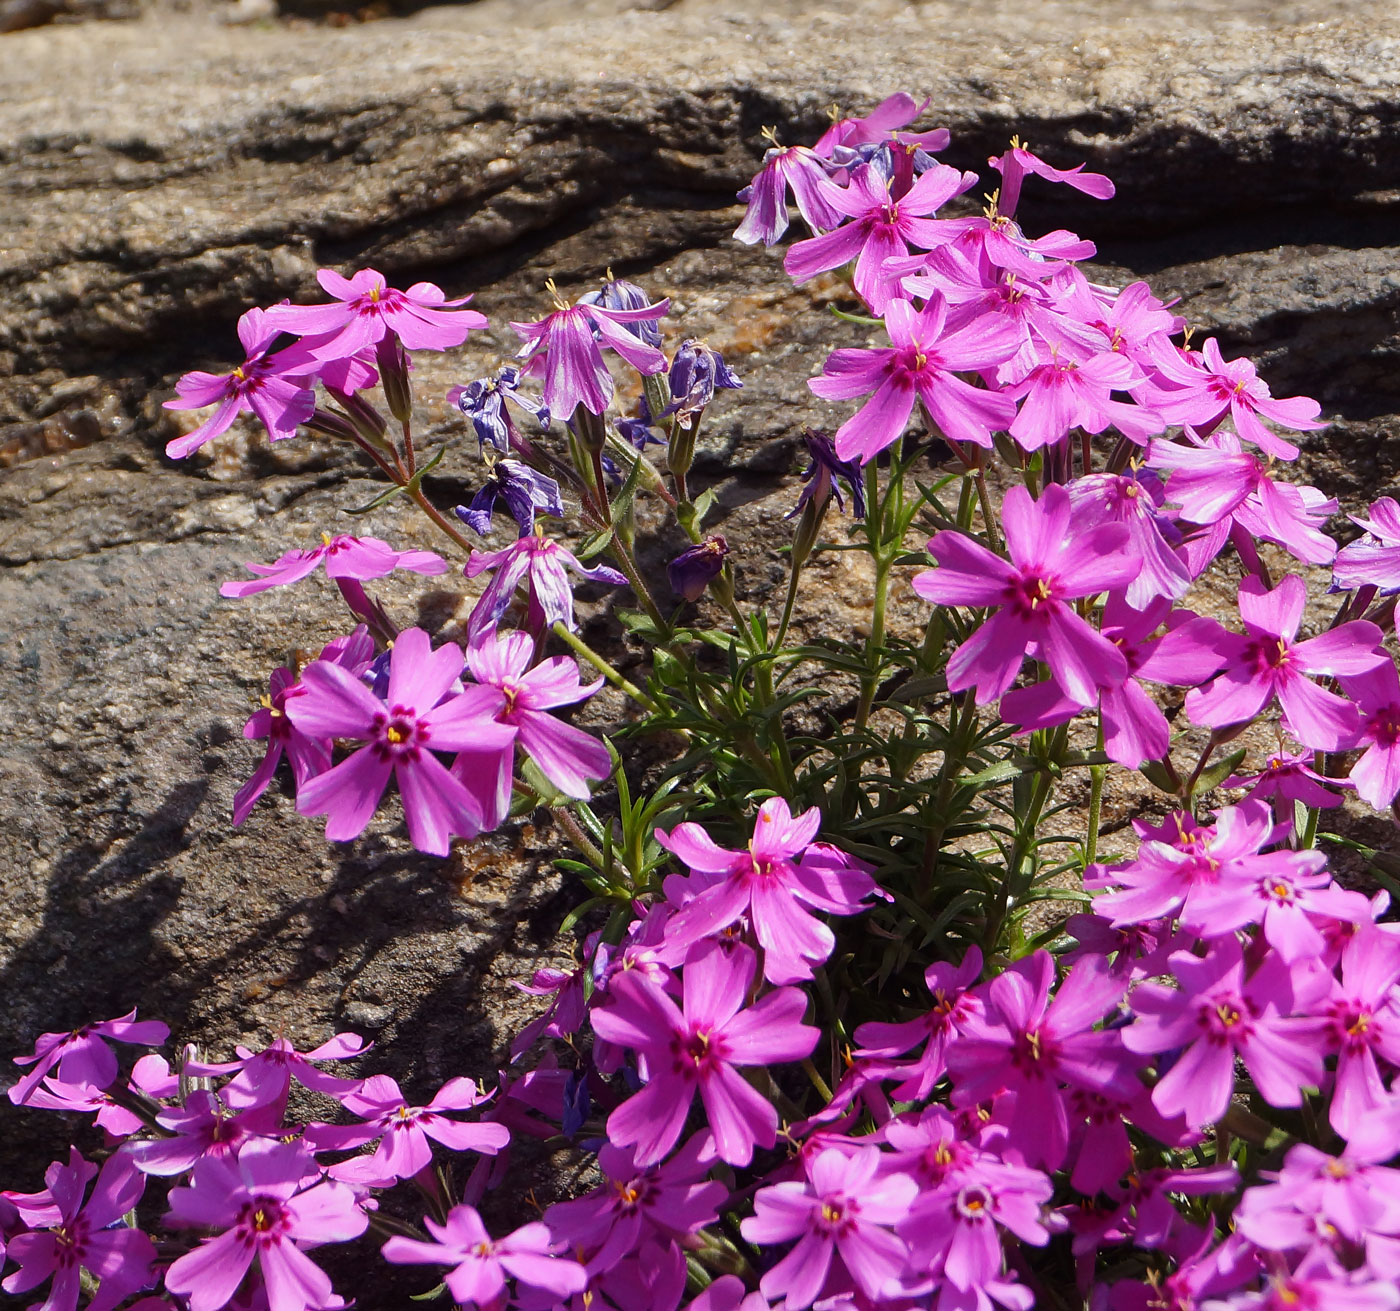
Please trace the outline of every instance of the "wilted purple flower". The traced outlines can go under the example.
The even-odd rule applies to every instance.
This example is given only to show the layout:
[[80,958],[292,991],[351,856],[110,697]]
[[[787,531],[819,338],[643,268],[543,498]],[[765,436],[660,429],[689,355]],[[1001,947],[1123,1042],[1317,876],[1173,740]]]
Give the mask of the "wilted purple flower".
[[658,417],[674,415],[682,428],[689,429],[699,415],[712,400],[716,389],[741,389],[743,384],[731,371],[717,351],[698,339],[686,338],[674,354],[669,376],[669,388],[673,399]]
[[843,460],[838,457],[832,439],[824,433],[809,428],[804,430],[803,438],[811,463],[799,476],[803,484],[797,502],[786,518],[794,518],[810,503],[824,510],[828,499],[834,498],[839,508],[844,512],[845,504],[840,485],[843,480],[851,494],[853,505],[852,514],[855,519],[864,519],[866,512],[863,477],[859,463],[854,460]]
[[602,345],[611,348],[642,374],[660,373],[667,363],[662,351],[639,338],[633,325],[658,320],[669,311],[669,299],[635,309],[611,309],[581,301],[570,308],[556,297],[557,309],[537,322],[509,324],[525,343],[519,353],[523,374],[542,377],[544,401],[554,415],[571,416],[580,404],[598,416],[605,412],[614,392],[613,380],[601,355]]
[[451,389],[447,396],[448,402],[457,406],[472,422],[481,447],[490,444],[503,454],[518,446],[513,422],[505,402],[510,401],[535,418],[542,430],[548,430],[551,419],[548,407],[541,402],[519,391],[520,370],[514,366],[503,366],[494,379],[482,379]]
[[507,511],[517,524],[520,536],[532,534],[537,513],[563,519],[564,512],[559,485],[556,481],[517,460],[499,458],[492,466],[489,476],[468,507],[459,506],[454,510],[459,518],[481,536],[489,535],[492,514],[498,499],[504,502]]
[[1071,169],[1063,170],[1052,167],[1013,138],[1011,145],[1002,156],[989,158],[988,164],[1002,174],[1002,182],[997,199],[997,211],[1004,216],[1013,217],[1017,208],[1022,181],[1026,175],[1035,175],[1056,183],[1066,184],[1096,199],[1105,200],[1113,198],[1116,190],[1111,180],[1104,175],[1083,172],[1085,165],[1081,164]]
[[836,1256],[858,1288],[868,1298],[879,1299],[896,1286],[908,1259],[908,1247],[891,1229],[906,1219],[919,1189],[914,1179],[902,1173],[880,1174],[881,1154],[875,1146],[863,1146],[849,1152],[833,1147],[821,1152],[810,1165],[810,1182],[781,1182],[759,1191],[754,1197],[754,1215],[741,1222],[741,1234],[752,1243],[773,1244],[799,1239],[791,1251],[761,1279],[760,1290],[769,1298],[781,1296],[788,1311],[804,1311],[821,1295]]
[[722,571],[729,549],[726,539],[720,535],[711,535],[680,553],[668,563],[668,578],[673,591],[689,601],[697,601],[708,586]]
[[15,1064],[36,1066],[9,1089],[7,1095],[14,1105],[23,1105],[49,1072],[56,1069],[59,1080],[64,1084],[99,1090],[108,1088],[118,1075],[117,1058],[103,1039],[145,1046],[159,1046],[169,1038],[169,1027],[158,1021],[137,1021],[134,1009],[119,1018],[87,1025],[69,1032],[52,1032],[41,1035],[32,1054],[13,1058]]
[[359,270],[349,280],[330,268],[317,270],[317,282],[337,303],[322,305],[277,305],[266,311],[268,325],[300,336],[318,338],[307,346],[316,360],[331,361],[355,355],[394,333],[407,350],[443,350],[461,345],[470,331],[485,328],[489,321],[476,310],[459,309],[472,299],[471,295],[448,301],[439,286],[423,281],[402,292],[389,287],[383,274],[371,269]]
[[787,192],[789,188],[803,218],[814,232],[824,232],[839,226],[844,214],[833,205],[832,195],[838,190],[828,177],[829,165],[817,152],[804,146],[775,146],[764,154],[760,170],[748,186],[738,192],[738,199],[747,202],[746,214],[733,235],[738,241],[751,245],[761,242],[766,246],[775,245],[788,228]]
[[[614,278],[609,270],[609,275],[599,290],[589,292],[579,297],[577,304],[596,306],[609,311],[633,311],[652,308],[649,294],[640,286],[627,280]],[[650,317],[629,323],[627,330],[647,345],[659,348],[661,344],[661,334],[657,323]],[[601,336],[595,324],[594,331],[595,339]]]
[[301,679],[306,693],[288,703],[287,712],[297,728],[312,737],[361,739],[366,743],[338,765],[306,783],[298,793],[297,809],[303,815],[328,814],[326,836],[335,842],[353,839],[365,829],[393,772],[397,780],[411,840],[420,851],[446,856],[451,835],[474,836],[482,830],[482,804],[433,754],[504,745],[513,740],[513,731],[493,721],[495,695],[490,689],[470,689],[456,696],[447,695],[462,670],[462,650],[451,642],[434,651],[427,633],[416,628],[401,632],[392,650],[386,701],[381,701],[363,683],[336,663],[317,661],[308,666]]
[[197,371],[184,374],[177,383],[177,398],[163,403],[165,409],[184,410],[219,404],[212,417],[194,431],[169,441],[165,452],[172,458],[183,458],[229,428],[239,413],[250,409],[264,425],[273,441],[293,437],[298,426],[309,420],[315,408],[314,383],[318,365],[298,346],[269,355],[267,350],[283,330],[267,317],[271,312],[253,308],[240,317],[237,330],[246,355],[244,363],[223,376]]
[[798,1061],[812,1053],[819,1031],[801,1023],[808,1002],[797,988],[779,988],[745,1010],[745,1000],[754,975],[755,955],[741,946],[728,953],[716,945],[693,949],[682,974],[683,1010],[664,991],[634,971],[623,972],[609,984],[607,1005],[593,1013],[594,1029],[604,1038],[638,1052],[651,1078],[644,1088],[611,1113],[607,1124],[609,1140],[621,1146],[636,1146],[636,1163],[647,1166],[663,1159],[678,1140],[697,1090],[701,1097],[720,1157],[732,1164],[748,1165],[755,1147],[770,1148],[776,1140],[777,1109],[738,1074],[738,1067]]
[[503,1306],[508,1280],[514,1279],[521,1290],[540,1290],[558,1301],[582,1290],[588,1282],[584,1267],[573,1260],[552,1256],[553,1240],[545,1223],[532,1222],[497,1240],[491,1238],[474,1207],[459,1204],[451,1209],[443,1225],[426,1218],[425,1223],[435,1241],[428,1242],[397,1236],[390,1238],[382,1250],[385,1259],[394,1263],[414,1263],[452,1266],[444,1278],[457,1304],[481,1309]]
[[630,444],[641,452],[648,444],[666,445],[666,438],[656,433],[656,420],[653,416],[646,395],[639,397],[636,416],[629,418],[619,418],[613,422],[618,433]]
[[157,1250],[147,1234],[120,1223],[124,1214],[138,1205],[147,1181],[127,1156],[118,1153],[105,1164],[85,1205],[82,1193],[98,1170],[73,1148],[67,1165],[52,1163],[45,1175],[48,1203],[37,1212],[19,1210],[33,1228],[10,1239],[6,1255],[21,1267],[2,1282],[6,1292],[16,1294],[29,1291],[52,1276],[53,1283],[42,1311],[74,1311],[78,1303],[83,1268],[102,1281],[88,1304],[89,1311],[109,1311],[148,1282]]
[[365,580],[383,577],[400,568],[428,576],[440,575],[449,568],[445,560],[430,551],[397,551],[380,538],[322,533],[322,545],[306,550],[288,551],[270,566],[247,561],[245,568],[259,576],[253,580],[224,582],[219,590],[222,596],[240,598],[278,586],[288,585],[307,576],[323,562],[328,576],[336,580],[344,579]]
[[495,553],[473,552],[464,570],[467,579],[493,568],[497,572],[480,596],[467,622],[471,638],[497,626],[522,582],[528,587],[532,626],[547,627],[561,621],[571,630],[575,629],[572,588],[565,569],[589,580],[617,586],[626,585],[626,577],[606,564],[586,568],[566,547],[548,538],[536,535],[521,537],[509,547]]
[[350,1187],[325,1179],[301,1143],[252,1139],[234,1157],[206,1156],[194,1165],[190,1186],[171,1189],[169,1224],[224,1231],[173,1262],[165,1276],[166,1289],[187,1299],[190,1311],[218,1311],[230,1302],[256,1260],[271,1311],[317,1311],[335,1303],[329,1276],[304,1253],[303,1246],[348,1241],[363,1233],[369,1222]]

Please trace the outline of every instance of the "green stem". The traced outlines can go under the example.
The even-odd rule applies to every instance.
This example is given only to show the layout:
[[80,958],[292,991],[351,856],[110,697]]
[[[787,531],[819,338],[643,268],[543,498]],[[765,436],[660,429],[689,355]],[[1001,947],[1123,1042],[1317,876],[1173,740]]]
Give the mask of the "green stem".
[[795,566],[791,569],[784,607],[778,628],[771,649],[775,651],[780,650],[788,631],[796,600],[801,570],[799,566]]
[[652,713],[660,713],[660,707],[652,698],[619,672],[602,656],[596,652],[559,620],[553,626],[553,633],[567,644],[581,657],[589,663],[617,688]]
[[889,564],[881,559],[877,565],[877,570],[871,627],[866,643],[866,651],[868,670],[862,679],[861,693],[855,723],[856,732],[863,730],[868,722],[879,681],[879,655],[884,639],[889,579]]
[[[1106,766],[1093,764],[1090,768],[1090,793],[1084,861],[1086,867],[1096,862],[1102,806],[1102,801]],[[1104,735],[1101,715],[1096,743],[1098,750],[1102,751],[1104,747]]]
[[421,485],[411,489],[410,493],[414,501],[425,513],[434,524],[460,547],[470,554],[475,549],[470,539],[447,520],[445,516],[432,505],[422,490]]

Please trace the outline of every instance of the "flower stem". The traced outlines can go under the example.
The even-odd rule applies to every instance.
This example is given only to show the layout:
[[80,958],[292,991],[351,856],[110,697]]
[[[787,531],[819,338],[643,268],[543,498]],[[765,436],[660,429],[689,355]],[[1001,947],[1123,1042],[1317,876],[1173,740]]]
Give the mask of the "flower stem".
[[624,676],[602,656],[595,651],[576,634],[569,630],[562,621],[556,621],[553,626],[553,633],[596,669],[612,684],[639,704],[652,713],[660,713],[660,707],[652,698]]

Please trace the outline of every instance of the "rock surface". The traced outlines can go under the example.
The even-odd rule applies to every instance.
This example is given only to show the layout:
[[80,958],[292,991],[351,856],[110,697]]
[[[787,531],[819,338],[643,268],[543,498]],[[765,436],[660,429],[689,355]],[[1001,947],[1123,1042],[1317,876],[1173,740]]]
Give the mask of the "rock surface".
[[[741,576],[756,596],[772,586],[798,431],[829,416],[804,385],[828,348],[865,335],[825,314],[826,287],[792,290],[775,255],[733,244],[734,192],[755,169],[765,124],[794,141],[816,133],[832,100],[859,110],[899,87],[924,92],[955,137],[949,161],[975,168],[1015,131],[1057,161],[1088,160],[1120,184],[1113,205],[1036,192],[1034,220],[1098,239],[1104,279],[1147,278],[1229,348],[1254,353],[1278,391],[1315,394],[1340,423],[1307,443],[1307,475],[1351,503],[1392,489],[1399,471],[1400,48],[1388,5],[1008,1],[980,6],[867,0],[837,5],[685,0],[657,12],[601,2],[485,1],[350,29],[224,28],[199,15],[47,28],[5,36],[7,94],[0,108],[0,459],[1,698],[9,728],[0,750],[0,1054],[25,1050],[37,1033],[142,1006],[217,1048],[279,1032],[312,1041],[346,1025],[390,1041],[369,1062],[422,1089],[456,1072],[489,1076],[524,1008],[509,983],[558,951],[554,931],[576,897],[549,868],[549,837],[525,824],[448,865],[414,856],[391,813],[349,848],[330,848],[275,787],[241,831],[228,827],[229,800],[258,757],[238,734],[271,669],[291,647],[315,648],[342,625],[332,589],[314,584],[237,603],[218,598],[218,581],[349,522],[337,513],[376,491],[342,450],[303,438],[273,449],[246,430],[183,466],[160,454],[176,427],[158,405],[187,368],[229,366],[235,317],[251,304],[313,295],[316,265],[375,266],[397,280],[429,276],[490,314],[494,327],[454,360],[423,362],[417,432],[454,443],[429,493],[450,506],[473,484],[473,447],[439,398],[513,347],[506,320],[539,314],[545,277],[573,291],[611,267],[675,298],[678,332],[707,334],[746,379],[707,434],[700,472],[721,483],[722,531],[742,549]],[[6,1109],[0,1175],[8,1187],[33,1187],[57,1132],[49,1120]],[[814,594],[815,622],[840,635],[863,623],[858,591],[834,560]],[[420,620],[438,629],[464,616],[468,587],[451,573],[418,604]],[[404,545],[431,545],[416,522],[390,505],[369,528]],[[388,587],[389,604],[412,620],[415,590]],[[621,708],[601,697],[589,721],[606,726]]]

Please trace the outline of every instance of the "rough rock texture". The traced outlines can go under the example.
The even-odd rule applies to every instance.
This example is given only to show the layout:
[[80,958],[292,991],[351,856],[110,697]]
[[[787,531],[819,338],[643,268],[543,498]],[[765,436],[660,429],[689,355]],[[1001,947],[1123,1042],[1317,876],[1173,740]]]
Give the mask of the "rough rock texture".
[[[1146,277],[1231,349],[1254,352],[1278,391],[1314,393],[1341,422],[1306,445],[1306,475],[1352,503],[1392,488],[1399,466],[1400,46],[1391,5],[1061,3],[1015,0],[979,6],[875,0],[834,5],[685,0],[657,12],[612,4],[488,1],[342,31],[222,27],[196,16],[56,27],[4,36],[7,94],[0,106],[0,454],[1,697],[9,727],[0,749],[0,1054],[24,1049],[38,1032],[142,1005],[215,1047],[276,1032],[314,1040],[343,1025],[389,1040],[373,1062],[419,1088],[454,1073],[488,1074],[524,1009],[509,983],[554,953],[556,926],[576,897],[548,867],[548,836],[525,825],[446,865],[414,856],[390,812],[359,843],[331,850],[276,788],[241,831],[228,827],[229,799],[258,756],[238,735],[271,667],[293,646],[314,649],[341,624],[333,590],[316,584],[239,603],[219,600],[218,581],[331,527],[376,490],[342,450],[303,438],[274,449],[246,431],[181,466],[160,454],[176,427],[158,405],[184,369],[228,365],[236,316],[250,304],[313,294],[317,264],[436,279],[456,295],[472,289],[495,325],[456,360],[423,362],[417,431],[455,442],[429,493],[450,506],[477,477],[470,443],[441,400],[447,386],[483,371],[514,343],[504,321],[538,314],[546,276],[573,290],[611,267],[675,298],[678,332],[708,334],[746,378],[705,439],[700,473],[722,483],[723,522],[752,595],[772,588],[797,431],[830,415],[805,389],[826,348],[865,337],[824,313],[831,286],[792,290],[775,255],[732,244],[733,192],[754,171],[764,124],[800,140],[820,129],[829,102],[862,109],[897,87],[924,91],[955,136],[950,161],[975,167],[1016,131],[1054,160],[1087,159],[1120,182],[1114,205],[1027,188],[1033,223],[1073,227],[1100,242],[1104,279]],[[0,1180],[32,1188],[57,1132],[47,1120],[6,1109]],[[848,634],[866,619],[845,555],[813,577],[814,625]],[[452,631],[470,589],[452,574],[418,603],[422,622]],[[373,532],[423,546],[428,531],[392,505],[370,520]],[[389,604],[413,619],[415,589],[392,585]],[[588,721],[607,726],[621,707],[602,697]]]

